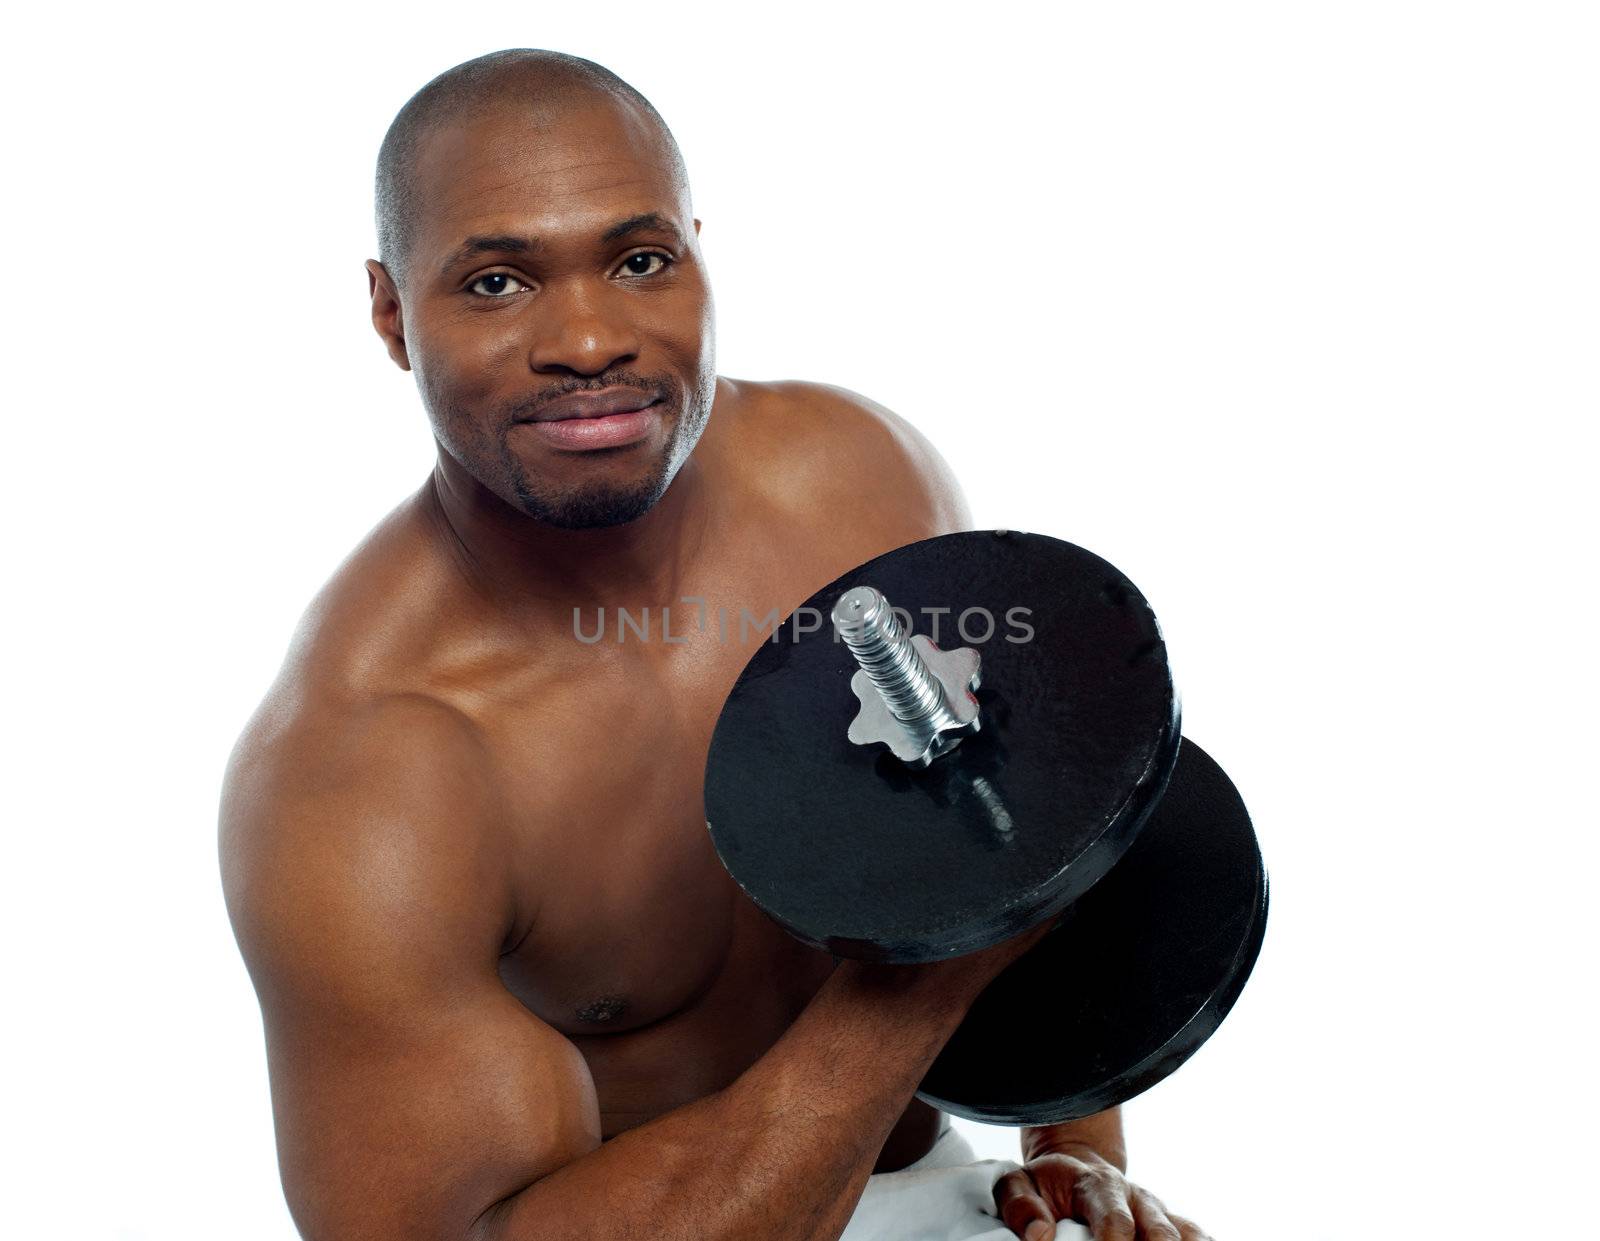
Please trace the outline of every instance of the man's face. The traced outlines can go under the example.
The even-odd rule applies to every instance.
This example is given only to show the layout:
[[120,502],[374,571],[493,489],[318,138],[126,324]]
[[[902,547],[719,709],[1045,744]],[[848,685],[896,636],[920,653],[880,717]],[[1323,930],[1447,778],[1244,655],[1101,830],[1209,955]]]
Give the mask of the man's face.
[[434,131],[422,143],[416,171],[420,199],[402,303],[404,346],[439,442],[480,483],[529,516],[563,527],[603,527],[636,519],[660,499],[705,427],[715,389],[712,303],[687,198],[648,116],[617,102],[597,99],[542,117],[509,110]]

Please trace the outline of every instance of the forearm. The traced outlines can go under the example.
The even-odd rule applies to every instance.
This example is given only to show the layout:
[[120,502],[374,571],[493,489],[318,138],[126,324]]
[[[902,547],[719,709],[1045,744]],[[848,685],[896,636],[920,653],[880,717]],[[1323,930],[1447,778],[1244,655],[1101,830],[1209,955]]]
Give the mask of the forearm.
[[605,1142],[599,1149],[534,1183],[486,1213],[480,1233],[486,1241],[650,1236],[668,1241],[710,1241],[757,1236],[774,1241],[835,1241],[849,1219],[885,1139],[931,1063],[965,1012],[965,1004],[923,970],[877,970],[848,963],[840,967],[780,1041],[730,1087]]
[[1073,1147],[1087,1147],[1125,1173],[1127,1165],[1126,1151],[1120,1107],[1114,1107],[1098,1114],[1061,1124],[1026,1128],[1021,1133],[1022,1154],[1025,1162],[1040,1155],[1056,1152],[1071,1153]]

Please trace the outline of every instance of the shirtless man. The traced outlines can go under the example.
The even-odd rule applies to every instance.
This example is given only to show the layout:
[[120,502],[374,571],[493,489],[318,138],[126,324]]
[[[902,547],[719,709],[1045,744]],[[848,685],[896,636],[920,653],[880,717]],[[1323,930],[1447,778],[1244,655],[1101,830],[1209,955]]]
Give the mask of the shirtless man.
[[[681,156],[665,124],[636,91],[589,61],[523,49],[469,61],[428,84],[395,119],[379,160],[380,262],[368,262],[373,321],[393,361],[414,373],[439,446],[436,469],[348,558],[309,609],[278,679],[236,746],[223,793],[220,848],[230,913],[263,1008],[282,1176],[296,1225],[315,1241],[619,1237],[823,1241],[846,1236],[919,1236],[915,1219],[863,1223],[856,1204],[889,1171],[927,1164],[945,1118],[912,1098],[918,1081],[979,990],[1034,937],[934,967],[842,965],[792,940],[745,900],[712,852],[702,813],[703,764],[721,704],[764,631],[695,623],[697,616],[785,614],[847,568],[905,543],[970,526],[962,496],[944,463],[909,425],[874,403],[825,385],[733,381],[714,374],[712,304]],[[1055,1220],[1082,1219],[1098,1238],[1201,1236],[1125,1178],[1120,1116],[1115,1110],[1077,1123],[1022,1131],[1022,1169],[992,1168],[969,1235],[1053,1236]],[[573,618],[669,608],[672,640],[579,641]]]

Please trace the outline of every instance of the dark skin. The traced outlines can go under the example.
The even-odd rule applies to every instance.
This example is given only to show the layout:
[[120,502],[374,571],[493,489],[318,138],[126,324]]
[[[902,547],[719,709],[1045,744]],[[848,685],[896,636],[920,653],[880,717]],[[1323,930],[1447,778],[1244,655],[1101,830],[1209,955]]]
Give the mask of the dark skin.
[[[309,610],[280,677],[236,747],[223,796],[221,841],[229,909],[262,1001],[283,1180],[298,1226],[311,1238],[568,1237],[837,1238],[871,1172],[904,1167],[931,1149],[941,1118],[912,1096],[921,1075],[982,987],[1038,934],[937,967],[843,965],[790,939],[743,898],[712,852],[702,815],[701,779],[711,731],[726,695],[763,632],[740,633],[739,612],[784,614],[843,571],[886,550],[971,524],[960,490],[929,444],[890,412],[837,388],[714,377],[711,298],[688,201],[648,116],[599,96],[538,118],[504,111],[441,130],[424,145],[417,171],[425,202],[404,279],[368,262],[373,321],[393,361],[415,372],[440,445],[437,469],[346,561]],[[1020,1235],[1053,1234],[1044,1220],[1082,1218],[1103,1238],[1201,1235],[1125,1179],[1120,1115],[1023,1132],[1025,1165],[996,1191],[1005,1222]],[[648,435],[624,447],[570,452],[518,420],[551,396],[622,387],[659,398]],[[529,490],[554,514],[668,478],[672,483],[646,513],[620,525],[576,530],[528,515]],[[573,610],[651,609],[654,639],[584,644],[573,637]],[[467,237],[537,237],[535,246],[453,256]],[[670,604],[673,642],[660,640],[659,611]]]

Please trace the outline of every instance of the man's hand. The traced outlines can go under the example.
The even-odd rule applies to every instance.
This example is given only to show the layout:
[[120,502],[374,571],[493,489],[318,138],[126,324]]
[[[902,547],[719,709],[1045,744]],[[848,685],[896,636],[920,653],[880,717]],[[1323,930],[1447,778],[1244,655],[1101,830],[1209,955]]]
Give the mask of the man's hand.
[[1023,1167],[1006,1175],[996,1184],[995,1197],[1002,1221],[1024,1241],[1048,1241],[1055,1236],[1057,1221],[1077,1221],[1087,1225],[1095,1241],[1207,1241],[1207,1235],[1191,1221],[1170,1213],[1154,1195],[1126,1180],[1120,1170],[1085,1143],[1056,1143],[1047,1151],[1034,1154]]

